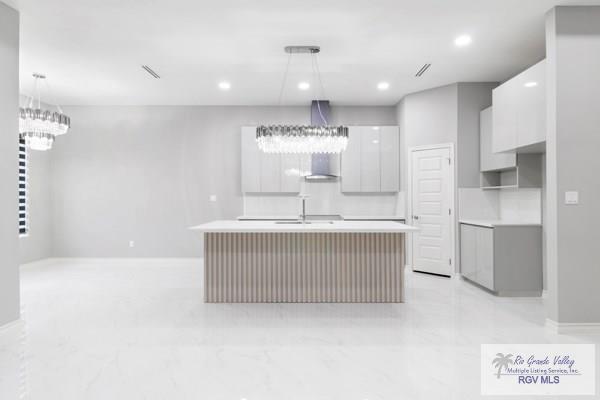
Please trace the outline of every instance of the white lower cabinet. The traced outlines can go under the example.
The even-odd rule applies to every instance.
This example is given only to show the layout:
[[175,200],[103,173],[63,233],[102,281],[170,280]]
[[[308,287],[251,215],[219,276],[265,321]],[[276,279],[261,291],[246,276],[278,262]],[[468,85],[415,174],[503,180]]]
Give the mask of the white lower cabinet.
[[483,286],[492,290],[493,290],[494,286],[494,232],[493,228],[482,228],[476,228],[476,273],[477,281]]
[[465,278],[500,295],[507,296],[540,296],[542,289],[542,226],[530,225],[482,226],[465,223],[460,223],[460,265],[461,275]]

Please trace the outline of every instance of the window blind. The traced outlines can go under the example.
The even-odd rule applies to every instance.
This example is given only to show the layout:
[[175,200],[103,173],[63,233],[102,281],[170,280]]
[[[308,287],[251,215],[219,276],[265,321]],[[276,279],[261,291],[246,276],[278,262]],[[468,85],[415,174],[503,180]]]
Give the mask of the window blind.
[[25,140],[20,138],[19,140],[18,175],[18,199],[19,233],[21,235],[26,235],[29,229],[28,222],[28,206],[27,202],[28,192],[27,160],[27,150]]

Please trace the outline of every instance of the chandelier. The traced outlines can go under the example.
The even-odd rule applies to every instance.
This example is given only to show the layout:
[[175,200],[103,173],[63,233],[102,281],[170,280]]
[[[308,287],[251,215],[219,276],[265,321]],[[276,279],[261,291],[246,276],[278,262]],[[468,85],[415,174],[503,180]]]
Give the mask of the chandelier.
[[[343,126],[330,126],[320,110],[319,100],[316,102],[323,125],[265,125],[256,127],[256,139],[259,149],[266,153],[296,154],[335,153],[340,153],[346,149],[348,141],[348,128]],[[312,60],[313,76],[318,79],[313,79],[314,83],[318,81],[323,93],[323,87],[316,55],[321,51],[319,46],[287,46],[284,50],[289,56],[281,88],[278,102],[280,106],[286,82],[292,55],[305,53],[311,55]]]
[[[41,98],[39,84],[39,80],[45,80],[45,76],[41,74],[33,74],[34,80],[34,86],[32,94],[29,98],[27,107],[21,107],[19,110],[19,135],[30,149],[43,151],[51,149],[55,139],[55,137],[66,133],[70,127],[70,118],[63,113],[60,107],[57,104],[57,111],[53,111],[42,109],[41,104]],[[34,105],[37,94],[37,107]]]

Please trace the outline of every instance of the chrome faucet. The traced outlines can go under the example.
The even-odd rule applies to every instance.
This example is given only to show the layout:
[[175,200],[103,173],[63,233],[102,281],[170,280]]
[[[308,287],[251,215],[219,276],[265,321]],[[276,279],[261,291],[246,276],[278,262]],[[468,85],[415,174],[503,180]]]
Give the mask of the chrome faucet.
[[305,195],[301,195],[299,196],[302,202],[302,212],[300,216],[301,221],[304,223],[305,223],[306,219],[306,199],[310,196]]

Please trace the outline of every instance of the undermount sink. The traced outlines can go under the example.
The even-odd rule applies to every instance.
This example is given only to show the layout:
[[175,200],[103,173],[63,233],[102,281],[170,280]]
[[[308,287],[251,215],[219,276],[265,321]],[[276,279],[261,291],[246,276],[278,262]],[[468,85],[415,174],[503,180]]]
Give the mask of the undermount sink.
[[300,225],[301,224],[333,224],[333,221],[277,221],[274,223],[279,224],[296,224]]

